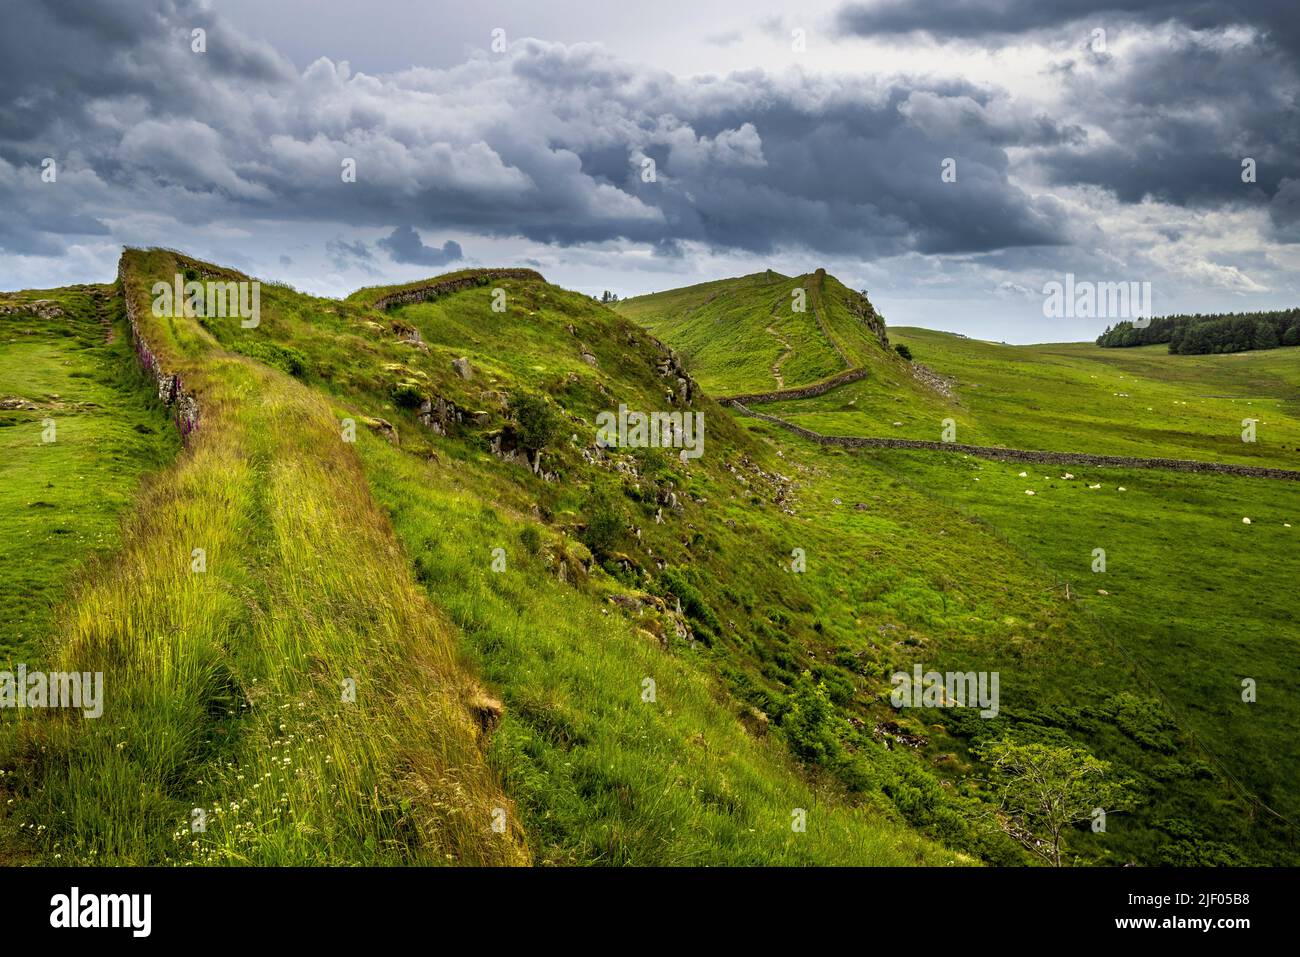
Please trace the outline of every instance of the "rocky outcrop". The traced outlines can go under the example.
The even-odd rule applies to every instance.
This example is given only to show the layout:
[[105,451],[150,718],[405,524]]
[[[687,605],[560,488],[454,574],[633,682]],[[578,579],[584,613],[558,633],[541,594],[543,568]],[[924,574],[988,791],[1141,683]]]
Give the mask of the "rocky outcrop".
[[729,404],[743,414],[772,423],[821,445],[851,448],[874,448],[919,449],[964,454],[995,460],[1048,464],[1161,469],[1173,471],[1220,474],[1300,481],[1300,471],[1269,467],[1251,466],[1193,460],[1136,457],[1012,449],[930,441],[872,437],[836,436],[823,435],[775,416],[751,410],[741,403],[733,400]]
[[693,400],[696,389],[695,382],[686,370],[680,358],[675,351],[665,346],[658,339],[652,339],[653,343],[660,348],[661,354],[655,364],[657,375],[670,381],[667,396],[671,403],[687,405]]
[[30,314],[45,320],[58,318],[64,315],[63,309],[56,301],[41,299],[24,302],[0,304],[0,315]]
[[418,418],[421,423],[439,435],[446,436],[453,426],[463,421],[464,415],[463,411],[453,402],[440,397],[423,400],[420,406]]
[[397,429],[387,419],[379,418],[362,417],[362,424],[393,445],[400,445],[400,438]]
[[458,291],[483,285],[487,282],[498,279],[516,279],[545,281],[541,274],[534,270],[521,268],[475,270],[459,276],[397,291],[378,298],[373,304],[374,308],[384,310],[417,302],[428,301]]

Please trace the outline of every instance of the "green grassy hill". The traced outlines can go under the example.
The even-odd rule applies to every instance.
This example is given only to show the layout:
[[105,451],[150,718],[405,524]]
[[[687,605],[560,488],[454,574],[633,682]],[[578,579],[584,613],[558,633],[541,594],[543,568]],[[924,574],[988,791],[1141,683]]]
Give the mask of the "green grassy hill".
[[770,391],[808,385],[849,369],[871,367],[886,375],[899,373],[898,361],[884,336],[884,324],[865,296],[842,285],[822,270],[796,277],[786,277],[770,271],[622,300],[613,306],[618,312],[651,330],[681,353],[688,369],[713,396]]
[[[1281,690],[1295,682],[1296,630],[1285,583],[1298,571],[1294,534],[1300,523],[1300,487],[1291,482],[1142,470],[1010,464],[931,452],[826,450],[751,419],[746,426],[791,452],[805,446],[809,463],[828,475],[846,466],[836,485],[842,503],[866,489],[896,508],[902,493],[877,491],[897,482],[931,502],[927,527],[941,536],[952,583],[997,577],[1006,559],[957,558],[950,523],[974,521],[1038,572],[1060,604],[1082,614],[1065,629],[1069,650],[1037,655],[1024,681],[1036,689],[1027,713],[1009,715],[1022,736],[1068,735],[1122,765],[1140,781],[1145,797],[1123,837],[1107,837],[1143,862],[1242,862],[1275,855],[1292,860],[1300,811],[1290,796],[1300,754],[1284,729],[1300,715],[1286,694],[1247,707],[1240,698],[1243,678]],[[1016,448],[1194,459],[1297,469],[1300,465],[1297,424],[1300,353],[1295,349],[1235,356],[1171,357],[1163,348],[1103,350],[1092,344],[1012,347],[917,329],[894,329],[890,340],[908,345],[934,387],[917,389],[917,376],[884,371],[816,396],[761,403],[754,408],[823,434],[940,440],[946,419],[956,420],[958,443]],[[946,622],[932,637],[927,657],[969,656],[973,643],[959,622]],[[914,567],[933,539],[898,558],[891,568]],[[847,554],[840,572],[848,582],[868,575]],[[1242,442],[1242,418],[1256,417],[1256,443]],[[1125,713],[1139,703],[1149,728],[1140,732]],[[709,307],[722,313],[743,311],[719,293]],[[1024,620],[1013,615],[1013,648],[1026,640]],[[1105,572],[1093,571],[1095,548],[1104,548],[1110,563]],[[1091,651],[1119,672],[1075,659]],[[1009,650],[1000,642],[984,652],[996,660]],[[1102,730],[1102,722],[1125,730],[1119,741]],[[686,351],[693,340],[675,341],[669,328],[667,342]],[[860,546],[860,534],[845,533],[850,550]],[[678,293],[657,294],[670,303]]]
[[[769,273],[603,306],[524,270],[470,270],[332,301],[265,283],[259,323],[151,314],[154,281],[248,278],[165,250],[126,252],[119,286],[102,291],[115,322],[129,304],[151,352],[198,405],[198,427],[132,459],[111,560],[77,567],[77,548],[33,574],[58,602],[24,637],[25,661],[104,671],[109,692],[102,720],[53,713],[0,715],[0,855],[40,863],[1026,864],[1032,858],[991,821],[996,795],[980,746],[1006,737],[1087,751],[1105,760],[1131,796],[1104,833],[1072,827],[1066,856],[1077,863],[1294,863],[1294,832],[1260,808],[1290,815],[1292,705],[1277,693],[1245,715],[1231,708],[1239,673],[1270,689],[1295,678],[1282,591],[1249,605],[1250,584],[1289,566],[1294,483],[1108,473],[1099,491],[1059,470],[1032,473],[1037,497],[1025,497],[1019,468],[955,456],[830,450],[717,404],[713,396],[774,389],[809,384],[855,367],[867,377],[817,398],[761,406],[818,422],[860,415],[820,404],[857,394],[902,418],[951,409],[995,429],[999,408],[968,414],[960,381],[950,397],[896,355],[867,299],[820,272],[792,279]],[[889,676],[915,666],[1002,673],[1001,711],[988,721],[965,709],[893,709]],[[596,417],[620,408],[703,415],[703,455],[683,460],[674,449],[602,447]],[[103,397],[158,424],[157,386],[120,353],[120,395]],[[1244,501],[1258,514],[1248,562],[1224,516]],[[1207,542],[1194,576],[1169,571],[1174,546],[1194,535]],[[1097,544],[1114,551],[1102,596],[1087,564]],[[45,359],[28,373],[14,362],[18,396],[38,393]],[[937,371],[959,378],[920,334],[907,340]],[[1146,534],[1157,506],[1170,537]],[[1042,391],[1062,390],[1046,358]],[[1234,614],[1234,643],[1215,636]],[[6,580],[0,601],[22,603]]]
[[[149,287],[176,275],[241,280],[240,275],[163,251],[126,253],[120,288],[162,369],[178,374],[201,412],[186,449],[134,498],[114,561],[87,572],[26,660],[105,673],[107,706],[100,721],[58,712],[7,714],[0,728],[0,842],[8,859],[76,863],[951,863],[972,859],[918,833],[880,791],[859,797],[795,755],[769,719],[732,695],[709,654],[727,628],[692,585],[705,493],[724,497],[736,464],[761,483],[743,434],[707,399],[709,466],[696,469],[657,449],[617,455],[595,448],[591,419],[614,400],[654,409],[664,402],[663,353],[641,331],[585,298],[533,279],[503,281],[509,308],[493,313],[491,284],[388,312],[265,286],[256,330],[232,320],[152,316]],[[535,475],[519,418],[523,395],[539,398],[554,426]],[[341,701],[339,687],[351,681],[356,701]],[[195,808],[204,811],[205,830],[191,829]]]

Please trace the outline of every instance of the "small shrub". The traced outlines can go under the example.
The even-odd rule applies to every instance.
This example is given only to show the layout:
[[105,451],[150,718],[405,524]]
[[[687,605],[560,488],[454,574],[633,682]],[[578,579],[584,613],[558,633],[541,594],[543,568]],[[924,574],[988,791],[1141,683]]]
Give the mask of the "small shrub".
[[626,532],[626,518],[619,503],[604,493],[595,493],[588,501],[584,509],[587,519],[586,527],[580,536],[581,540],[598,560],[603,560],[612,553],[618,550],[623,543]]
[[667,568],[662,572],[661,581],[663,588],[681,601],[683,611],[697,628],[716,634],[720,631],[720,622],[698,590],[677,569]]
[[901,357],[909,362],[913,360],[913,355],[909,347],[904,344],[900,343],[895,345],[895,350]]
[[531,524],[523,527],[519,534],[520,541],[526,551],[530,556],[534,556],[538,555],[541,549],[542,539],[541,533],[537,527]]
[[789,709],[781,719],[781,728],[792,750],[804,760],[829,767],[838,761],[842,753],[840,735],[845,723],[838,715],[824,684],[820,682],[814,683],[810,675],[805,672],[796,684],[788,700]]
[[416,384],[408,382],[401,382],[394,386],[391,392],[391,396],[396,406],[403,408],[418,408],[424,400],[424,396]]
[[561,417],[552,404],[546,398],[526,392],[518,391],[511,394],[509,401],[509,410],[514,422],[517,438],[521,445],[530,452],[536,453],[551,444],[560,433],[562,425]]

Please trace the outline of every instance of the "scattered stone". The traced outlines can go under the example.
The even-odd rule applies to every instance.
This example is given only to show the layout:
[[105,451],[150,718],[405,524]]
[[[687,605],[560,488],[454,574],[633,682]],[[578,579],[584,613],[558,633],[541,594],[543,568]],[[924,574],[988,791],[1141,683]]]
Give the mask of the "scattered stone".
[[761,738],[767,734],[769,726],[769,719],[767,714],[763,711],[753,707],[749,707],[740,715],[740,719],[745,728],[753,735]]
[[463,379],[469,381],[472,377],[472,369],[467,357],[460,357],[452,361],[452,366],[455,372]]
[[400,444],[398,432],[395,426],[386,420],[381,418],[375,418],[363,417],[362,423],[382,437],[391,444],[396,445]]

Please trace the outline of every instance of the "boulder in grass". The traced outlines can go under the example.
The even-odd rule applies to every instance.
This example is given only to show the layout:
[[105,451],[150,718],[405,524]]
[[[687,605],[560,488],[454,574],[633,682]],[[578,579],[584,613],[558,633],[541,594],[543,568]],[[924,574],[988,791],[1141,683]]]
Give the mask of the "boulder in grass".
[[467,357],[460,357],[452,361],[452,366],[455,372],[463,379],[467,381],[471,379],[473,374],[471,366]]
[[400,444],[397,429],[391,423],[384,419],[364,417],[362,421],[364,425],[382,437],[391,444],[396,445]]
[[502,702],[484,692],[479,691],[470,701],[470,709],[479,727],[484,734],[489,734],[499,726],[504,708]]

